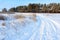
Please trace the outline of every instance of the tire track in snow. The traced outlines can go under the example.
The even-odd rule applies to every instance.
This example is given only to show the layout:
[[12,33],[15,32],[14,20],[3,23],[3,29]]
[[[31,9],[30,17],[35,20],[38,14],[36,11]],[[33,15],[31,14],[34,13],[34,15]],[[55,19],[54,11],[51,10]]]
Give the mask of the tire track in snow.
[[[44,36],[45,34],[45,40],[52,40],[57,39],[56,35],[56,31],[57,29],[55,27],[54,23],[53,23],[49,20],[45,18],[45,24],[46,22],[45,26],[46,25],[43,31],[45,32]],[[42,39],[44,37],[43,35]],[[44,20],[43,19],[43,21],[44,21]]]
[[[57,22],[53,21],[52,19],[46,18],[44,16],[37,15],[43,18],[41,18],[42,21],[44,21],[45,24],[45,26],[39,29],[42,29],[43,28],[44,30],[42,30],[42,31],[44,31],[46,27],[46,30],[48,32],[51,33],[50,36],[44,35],[47,36],[46,38],[46,40],[57,40],[59,38],[57,37],[57,27],[59,27],[60,25]],[[42,40],[44,38],[42,37],[43,35],[40,35],[41,37],[40,37],[40,40]],[[41,25],[44,25],[42,22]],[[40,32],[44,34],[43,32]],[[46,25],[48,25],[46,26]],[[54,32],[52,33],[52,32]],[[53,34],[53,33],[55,33]],[[50,30],[49,30],[50,29]],[[41,30],[40,30],[41,31]],[[55,38],[54,38],[55,37]]]

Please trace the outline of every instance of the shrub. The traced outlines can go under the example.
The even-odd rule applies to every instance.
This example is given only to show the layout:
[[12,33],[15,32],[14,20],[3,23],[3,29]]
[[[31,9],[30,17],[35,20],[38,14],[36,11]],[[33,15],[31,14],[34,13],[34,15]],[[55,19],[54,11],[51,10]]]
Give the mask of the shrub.
[[0,15],[0,20],[5,20],[5,17]]
[[17,19],[25,18],[25,16],[21,15],[15,15],[17,16],[13,16]]

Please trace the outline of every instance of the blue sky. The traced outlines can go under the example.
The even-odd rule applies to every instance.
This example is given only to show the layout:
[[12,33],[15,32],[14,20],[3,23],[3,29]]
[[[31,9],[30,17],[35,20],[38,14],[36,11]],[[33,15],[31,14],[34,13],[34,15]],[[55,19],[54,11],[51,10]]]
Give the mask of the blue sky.
[[8,9],[12,7],[15,7],[21,5],[28,5],[30,3],[41,3],[42,4],[47,3],[45,4],[52,3],[60,3],[60,0],[0,0],[0,10],[4,9],[2,8],[7,8]]

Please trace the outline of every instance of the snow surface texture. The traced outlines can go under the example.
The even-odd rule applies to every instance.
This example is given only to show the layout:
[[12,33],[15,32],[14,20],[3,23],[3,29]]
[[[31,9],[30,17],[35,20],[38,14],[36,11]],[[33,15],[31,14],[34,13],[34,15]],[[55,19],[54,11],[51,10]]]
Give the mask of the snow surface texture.
[[8,19],[4,20],[0,20],[0,40],[60,40],[60,17],[59,19],[60,15],[60,14],[35,14],[37,15],[33,14],[29,14],[25,13],[26,14],[22,13],[24,14],[18,14],[20,13],[16,14],[18,13],[14,14],[0,14],[1,15],[2,15]]

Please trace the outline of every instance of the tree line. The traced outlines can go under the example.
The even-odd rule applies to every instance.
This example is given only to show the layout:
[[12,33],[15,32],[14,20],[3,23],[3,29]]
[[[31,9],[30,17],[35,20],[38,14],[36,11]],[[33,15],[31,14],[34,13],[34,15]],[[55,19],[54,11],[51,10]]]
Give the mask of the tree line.
[[26,6],[27,5],[23,6],[19,6],[11,8],[7,11],[7,9],[6,8],[2,9],[2,12],[27,12],[40,13],[60,13],[60,3],[56,3],[44,4],[31,4],[30,2],[30,4]]

